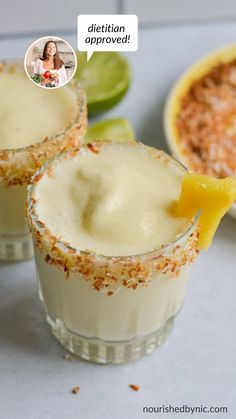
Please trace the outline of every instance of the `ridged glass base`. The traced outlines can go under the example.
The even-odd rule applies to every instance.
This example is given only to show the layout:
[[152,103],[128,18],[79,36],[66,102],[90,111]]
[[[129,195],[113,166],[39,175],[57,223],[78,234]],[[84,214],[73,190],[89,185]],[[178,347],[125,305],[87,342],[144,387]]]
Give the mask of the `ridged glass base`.
[[95,338],[86,338],[67,329],[61,320],[54,321],[48,314],[47,316],[47,321],[51,328],[53,334],[60,342],[64,347],[77,356],[86,360],[97,363],[104,363],[102,364],[110,363],[114,364],[123,363],[134,361],[148,354],[150,354],[166,340],[172,329],[175,316],[171,317],[162,328],[151,334],[133,339],[128,341],[110,342]]
[[0,235],[0,261],[18,261],[31,258],[33,257],[33,249],[32,240],[30,234],[26,233],[27,234],[11,235]]

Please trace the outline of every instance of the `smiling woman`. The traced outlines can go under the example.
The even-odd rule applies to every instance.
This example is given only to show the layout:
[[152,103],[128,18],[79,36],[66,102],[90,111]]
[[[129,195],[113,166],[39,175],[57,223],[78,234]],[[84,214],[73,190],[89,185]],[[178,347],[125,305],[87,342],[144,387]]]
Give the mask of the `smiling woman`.
[[25,61],[25,68],[28,75],[35,83],[44,88],[54,88],[63,86],[73,77],[76,66],[76,56],[71,46],[65,41],[59,38],[53,37],[45,37],[38,40],[30,46],[26,54]]
[[57,45],[54,41],[49,40],[45,44],[42,58],[36,60],[34,67],[34,74],[39,74],[44,76],[44,80],[41,81],[41,85],[47,87],[48,83],[52,85],[49,87],[54,87],[59,86],[65,83],[68,79],[64,64],[62,60],[59,55]]

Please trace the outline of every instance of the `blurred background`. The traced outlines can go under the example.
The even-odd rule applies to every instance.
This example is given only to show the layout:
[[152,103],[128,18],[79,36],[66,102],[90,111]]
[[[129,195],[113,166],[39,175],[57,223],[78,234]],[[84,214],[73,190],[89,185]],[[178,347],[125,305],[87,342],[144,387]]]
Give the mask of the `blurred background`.
[[[1,419],[51,419],[78,418],[78,412],[85,412],[84,419],[105,419],[112,411],[112,418],[144,419],[141,407],[165,403],[199,405],[220,405],[229,407],[228,419],[236,419],[235,394],[235,354],[236,350],[235,331],[235,220],[225,216],[210,252],[201,255],[193,270],[184,310],[179,314],[178,324],[168,342],[151,358],[147,357],[137,365],[132,364],[117,368],[107,367],[101,371],[101,367],[80,362],[79,370],[71,363],[62,363],[63,350],[50,338],[36,294],[35,273],[32,262],[13,266],[1,265],[0,320],[1,349],[0,353],[1,375],[4,382],[0,391]],[[31,43],[43,36],[58,36],[66,40],[76,49],[76,37],[77,15],[82,14],[106,14],[123,13],[137,14],[139,21],[139,44],[137,52],[126,53],[132,72],[131,85],[127,94],[121,102],[103,114],[92,118],[96,120],[125,117],[132,123],[137,139],[159,148],[168,149],[163,128],[163,112],[167,96],[172,86],[188,67],[212,50],[228,44],[236,43],[236,0],[66,0],[49,1],[9,0],[1,2],[0,25],[0,59],[22,59]],[[86,391],[72,403],[69,389],[76,385],[82,383]],[[141,390],[137,397],[126,389],[129,382],[141,384]],[[212,419],[222,418],[222,415],[210,415]]]
[[65,32],[71,33],[76,31],[76,18],[78,14],[94,14],[133,13],[138,15],[140,24],[146,25],[156,23],[171,23],[175,22],[180,23],[197,20],[231,19],[236,17],[236,4],[235,0],[201,0],[197,1],[191,0],[101,0],[74,0],[50,2],[47,0],[40,0],[36,8],[35,2],[30,2],[27,0],[9,0],[1,4],[0,35],[16,34],[21,35],[31,32],[36,34],[46,31],[60,30]]

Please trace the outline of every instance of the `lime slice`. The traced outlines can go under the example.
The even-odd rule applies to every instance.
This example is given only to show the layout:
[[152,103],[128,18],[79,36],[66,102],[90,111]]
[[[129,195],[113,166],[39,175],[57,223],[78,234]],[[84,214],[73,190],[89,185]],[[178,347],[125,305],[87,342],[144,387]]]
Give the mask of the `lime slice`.
[[104,111],[113,107],[121,100],[129,88],[130,80],[130,68],[126,59],[120,54],[116,52],[95,52],[88,63],[87,60],[87,52],[78,52],[77,55],[78,61],[78,65],[75,77],[80,80],[81,84],[87,94],[88,114],[93,114]]
[[107,139],[119,141],[134,140],[135,136],[134,131],[132,126],[128,120],[124,118],[117,118],[115,119],[103,120],[88,127],[85,137],[85,143],[92,141],[102,140]]

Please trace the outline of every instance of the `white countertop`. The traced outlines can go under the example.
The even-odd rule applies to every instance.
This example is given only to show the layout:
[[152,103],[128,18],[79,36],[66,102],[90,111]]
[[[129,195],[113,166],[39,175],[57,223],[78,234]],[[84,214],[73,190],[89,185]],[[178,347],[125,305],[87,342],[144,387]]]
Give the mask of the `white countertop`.
[[[0,419],[137,419],[147,417],[200,417],[235,419],[236,415],[235,395],[236,375],[236,336],[235,329],[236,307],[235,257],[236,253],[236,221],[225,216],[210,250],[202,254],[192,269],[185,304],[175,323],[174,331],[165,344],[153,354],[135,363],[118,366],[100,366],[78,360],[70,362],[62,358],[66,352],[51,335],[44,319],[44,314],[37,296],[34,265],[33,261],[11,264],[0,264]],[[162,125],[163,104],[168,90],[173,82],[189,64],[213,48],[236,41],[236,22],[186,26],[146,28],[141,30],[139,36],[139,51],[128,54],[133,70],[133,81],[129,93],[121,104],[100,118],[127,116],[133,123],[138,139],[161,148],[165,147]],[[228,414],[146,414],[141,410],[145,406],[160,406],[171,403],[176,406],[186,405],[228,406]],[[22,58],[27,47],[34,39],[0,41],[0,58]],[[134,392],[128,386],[131,382],[141,386],[140,392]],[[71,395],[71,388],[81,386],[81,394]],[[76,37],[64,37],[75,46]]]

